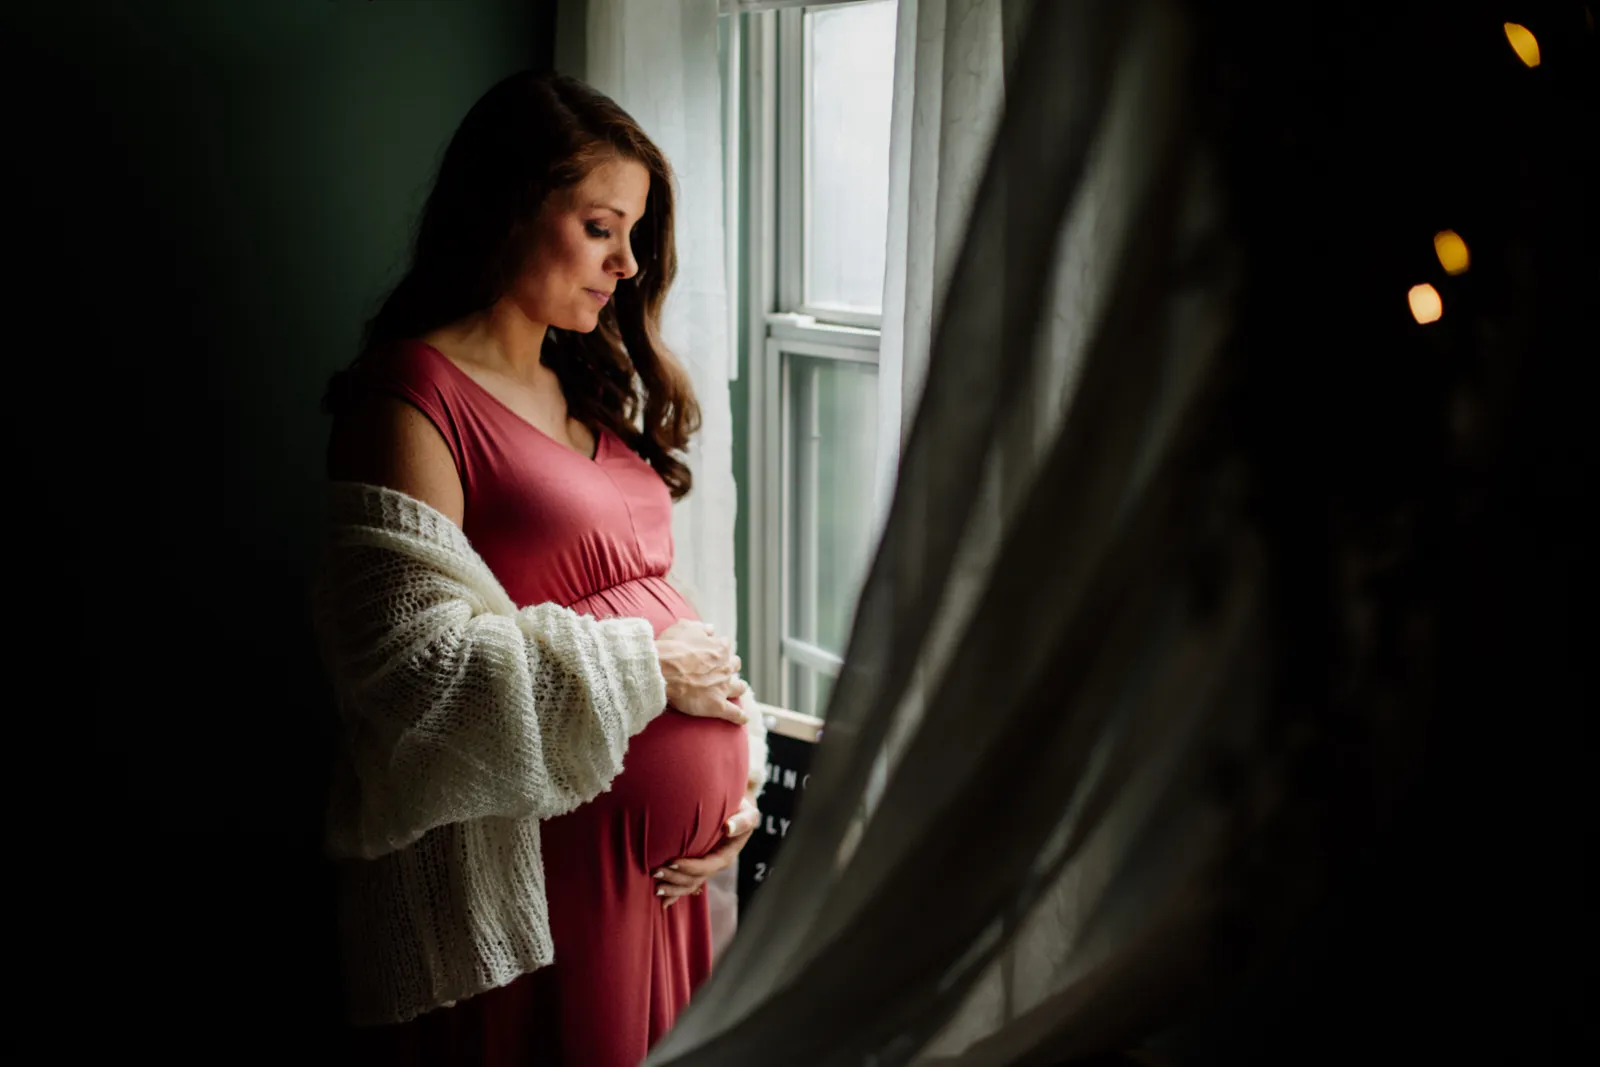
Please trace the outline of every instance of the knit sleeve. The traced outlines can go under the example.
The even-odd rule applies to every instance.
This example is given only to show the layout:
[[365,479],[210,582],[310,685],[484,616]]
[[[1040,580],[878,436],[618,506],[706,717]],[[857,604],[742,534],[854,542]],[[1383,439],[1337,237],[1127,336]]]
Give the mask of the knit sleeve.
[[665,708],[666,698],[650,623],[644,619],[594,619],[551,604],[508,610],[442,557],[432,561],[413,547],[399,552],[378,533],[364,531],[331,544],[314,599],[317,632],[344,721],[345,757],[329,816],[328,847],[335,856],[371,858],[402,848],[439,825],[489,817],[546,819],[566,812],[602,793],[621,770],[628,741]]

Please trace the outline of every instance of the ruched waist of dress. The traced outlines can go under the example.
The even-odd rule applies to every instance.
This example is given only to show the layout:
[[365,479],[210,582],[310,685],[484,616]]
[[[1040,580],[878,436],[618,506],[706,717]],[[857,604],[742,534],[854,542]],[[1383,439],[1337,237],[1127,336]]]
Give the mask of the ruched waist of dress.
[[640,617],[651,620],[658,633],[679,618],[699,618],[695,611],[662,575],[644,575],[593,590],[566,606],[581,614],[590,614],[597,618]]

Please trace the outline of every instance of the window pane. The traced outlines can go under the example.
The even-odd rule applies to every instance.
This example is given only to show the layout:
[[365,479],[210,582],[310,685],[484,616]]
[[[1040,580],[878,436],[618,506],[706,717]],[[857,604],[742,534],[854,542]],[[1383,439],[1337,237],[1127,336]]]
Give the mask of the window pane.
[[835,680],[830,676],[785,659],[788,690],[783,695],[784,707],[804,714],[822,717]]
[[890,117],[897,4],[890,0],[806,13],[805,90],[805,299],[808,304],[880,312],[886,244]]
[[871,364],[790,354],[785,356],[787,384],[785,392],[787,439],[785,453],[787,483],[788,575],[785,616],[788,635],[842,657],[858,594],[872,550],[877,434],[876,367]]

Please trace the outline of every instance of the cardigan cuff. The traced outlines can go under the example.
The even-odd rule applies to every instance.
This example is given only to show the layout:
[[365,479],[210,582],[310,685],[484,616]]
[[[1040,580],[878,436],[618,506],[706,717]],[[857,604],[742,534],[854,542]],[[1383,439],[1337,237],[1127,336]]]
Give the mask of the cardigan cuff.
[[653,625],[647,619],[627,617],[602,620],[598,625],[609,632],[605,645],[615,664],[617,693],[620,699],[628,737],[634,737],[665,710],[667,703],[665,680],[660,667]]

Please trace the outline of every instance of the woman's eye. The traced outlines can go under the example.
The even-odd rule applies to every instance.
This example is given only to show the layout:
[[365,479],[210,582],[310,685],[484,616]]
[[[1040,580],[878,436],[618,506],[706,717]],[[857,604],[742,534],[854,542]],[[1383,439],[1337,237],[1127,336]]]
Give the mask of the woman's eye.
[[596,223],[591,222],[586,224],[586,228],[589,236],[596,238],[602,239],[610,237],[610,231],[602,227]]

